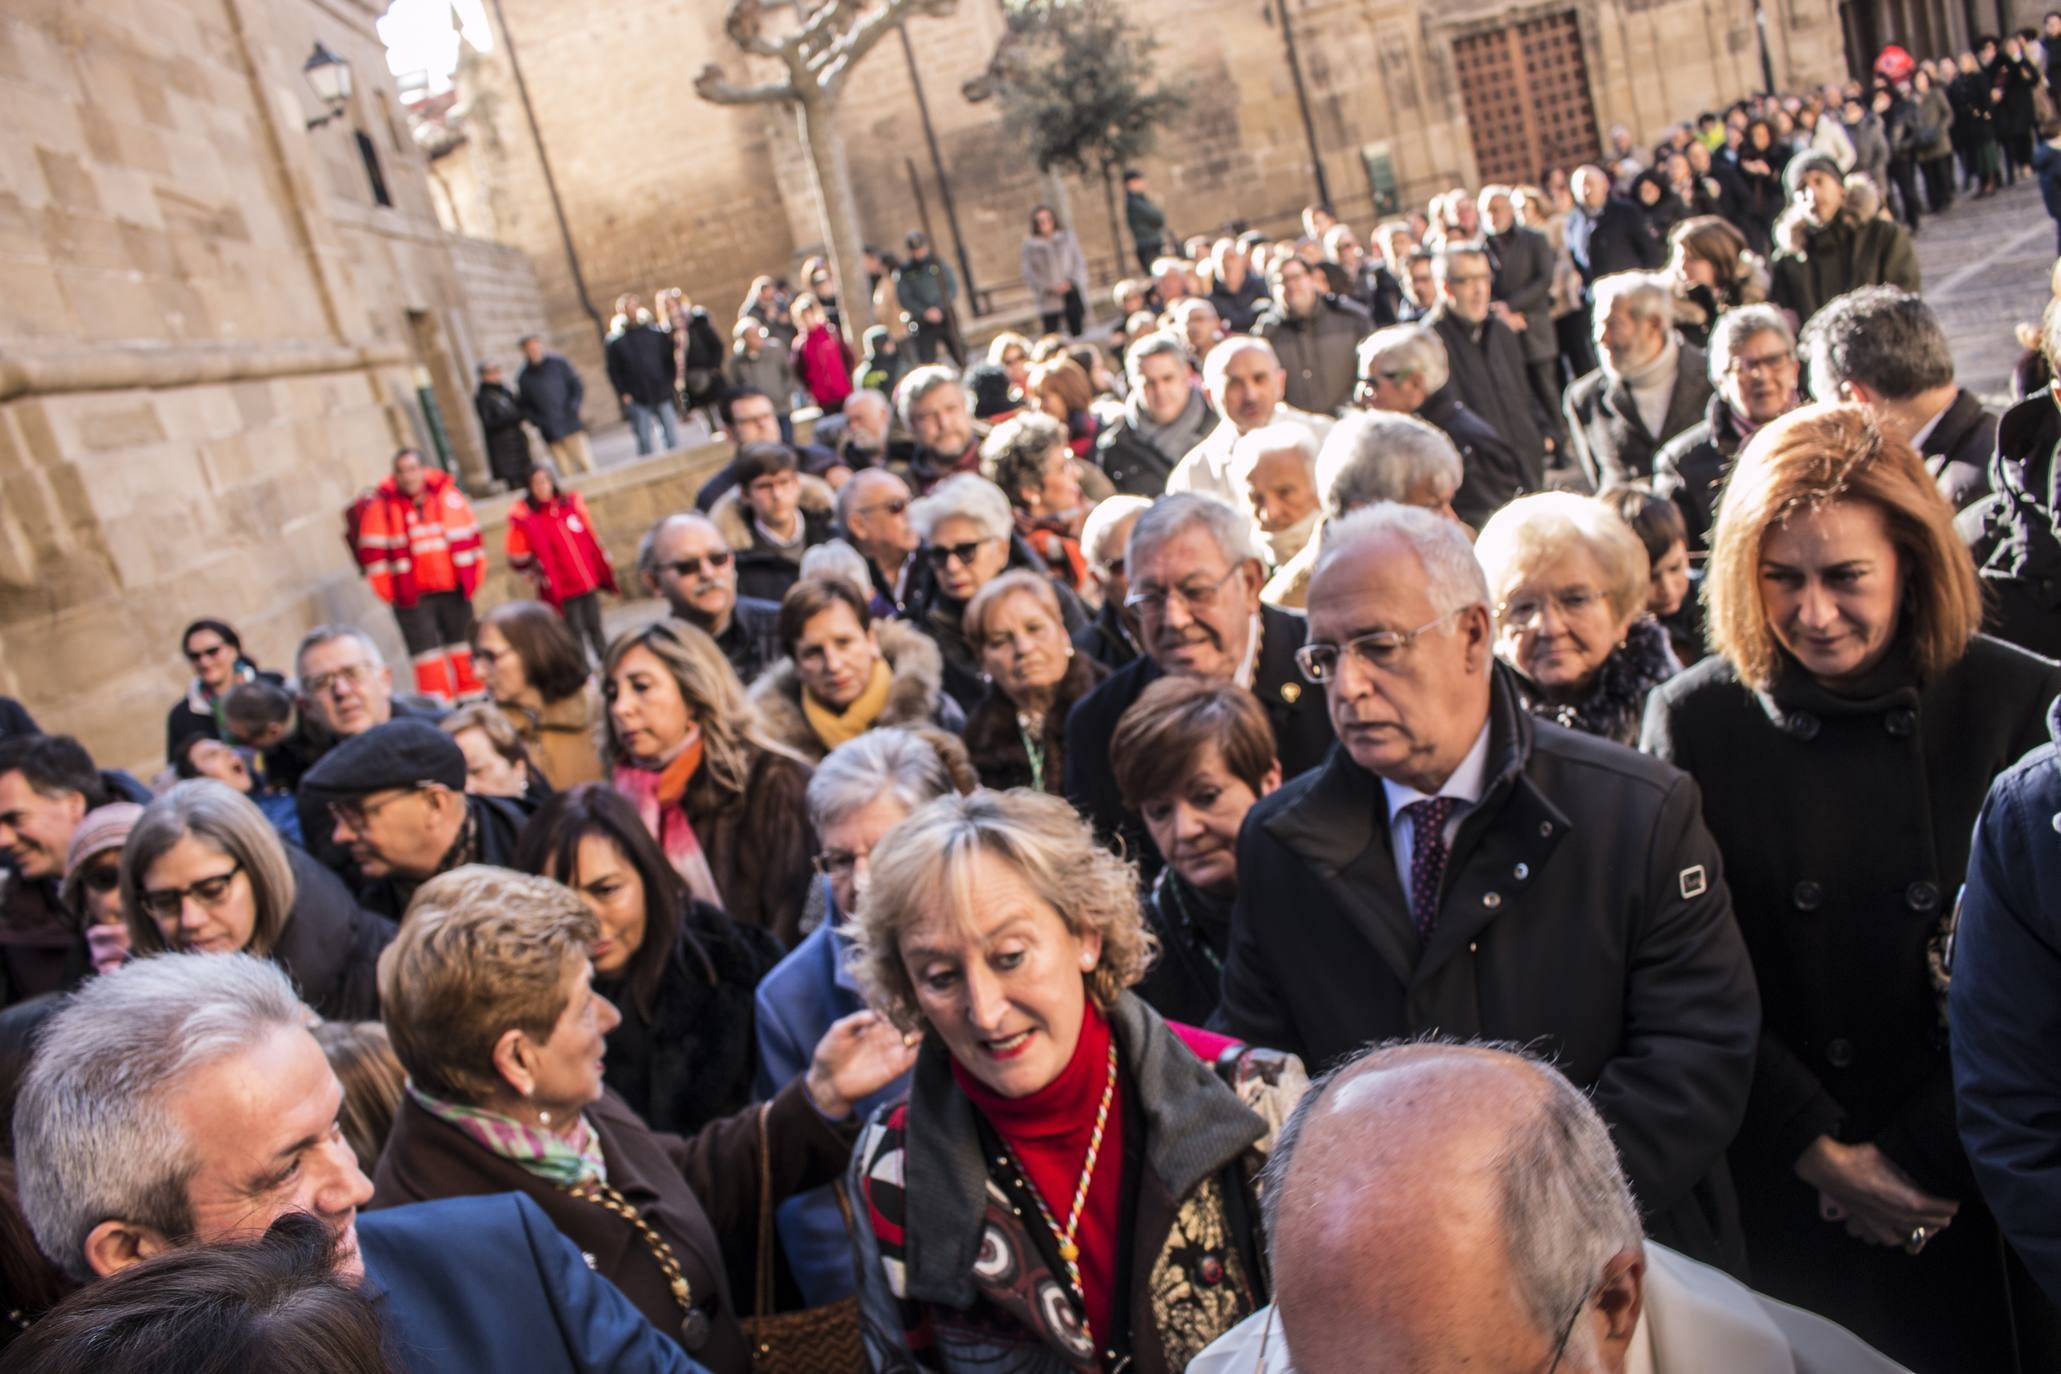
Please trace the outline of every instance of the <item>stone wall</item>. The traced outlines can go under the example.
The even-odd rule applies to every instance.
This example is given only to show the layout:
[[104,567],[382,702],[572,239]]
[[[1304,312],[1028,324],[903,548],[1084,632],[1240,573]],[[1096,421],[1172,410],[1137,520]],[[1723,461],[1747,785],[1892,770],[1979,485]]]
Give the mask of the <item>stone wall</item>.
[[[790,115],[779,106],[723,108],[698,100],[688,77],[707,60],[721,60],[735,80],[754,77],[718,32],[723,0],[683,9],[675,0],[629,0],[575,21],[550,0],[505,0],[502,6],[537,119],[533,133],[513,78],[508,42],[468,60],[459,77],[472,143],[452,179],[476,178],[482,189],[454,192],[461,205],[491,204],[492,234],[524,247],[538,264],[559,345],[578,361],[599,361],[536,158],[539,137],[549,154],[592,301],[604,313],[616,293],[678,284],[727,321],[756,273],[789,271],[821,242],[815,193]],[[1570,0],[1512,5],[1501,0],[1283,0],[1295,27],[1316,138],[1333,199],[1347,219],[1369,229],[1374,215],[1361,153],[1364,145],[1387,142],[1405,203],[1475,179],[1474,157],[1453,66],[1452,43],[1464,31],[1555,10],[1578,13],[1599,132],[1622,122],[1646,140],[1674,121],[1751,91],[1759,82],[1751,9],[1714,0]],[[1158,40],[1161,73],[1190,87],[1194,105],[1144,164],[1177,232],[1210,232],[1238,220],[1281,231],[1316,193],[1312,159],[1273,7],[1244,0],[1130,0],[1125,11]],[[1048,193],[1029,158],[1007,143],[994,105],[968,103],[960,86],[985,65],[1002,24],[994,4],[963,0],[954,16],[906,24],[975,278],[982,286],[1015,282],[1027,211]],[[927,223],[945,259],[958,263],[901,43],[891,35],[856,67],[840,114],[866,237],[896,246],[908,228]],[[1840,32],[1831,0],[1768,0],[1769,30],[1777,81],[1793,86],[1843,75]],[[1114,243],[1100,179],[1069,183],[1070,216],[1092,261],[1130,263],[1130,243]],[[667,38],[663,68],[648,58],[656,32]]]
[[[356,620],[399,652],[391,620],[364,589],[342,541],[342,511],[357,490],[380,477],[396,445],[428,441],[417,385],[434,388],[460,472],[476,479],[485,464],[469,400],[476,349],[545,314],[533,275],[514,249],[451,242],[436,220],[423,163],[402,123],[374,23],[384,6],[368,0],[23,0],[0,13],[0,95],[11,121],[0,159],[0,689],[23,700],[47,728],[75,733],[105,762],[150,768],[162,753],[164,713],[186,682],[177,628],[203,614],[229,619],[262,665],[285,666],[301,633],[322,620]],[[309,130],[319,108],[299,69],[318,40],[351,62],[357,91],[339,119]],[[376,162],[389,204],[377,204],[368,157]]]

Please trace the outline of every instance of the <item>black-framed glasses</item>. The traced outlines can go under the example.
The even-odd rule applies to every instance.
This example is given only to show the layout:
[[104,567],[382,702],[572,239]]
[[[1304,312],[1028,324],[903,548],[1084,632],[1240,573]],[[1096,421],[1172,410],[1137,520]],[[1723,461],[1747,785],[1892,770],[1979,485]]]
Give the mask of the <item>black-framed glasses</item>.
[[677,577],[684,577],[700,571],[718,572],[730,566],[735,555],[727,549],[686,559],[675,560],[659,563],[656,567]]
[[1773,371],[1795,364],[1797,360],[1793,354],[1784,352],[1756,357],[1736,355],[1729,361],[1726,371],[1730,374],[1744,376],[1763,371]]
[[991,541],[986,538],[949,545],[925,544],[922,555],[934,566],[942,568],[955,559],[963,566],[970,568],[976,555],[983,546]]
[[1243,565],[1235,563],[1213,581],[1205,575],[1189,579],[1178,586],[1169,588],[1145,588],[1131,592],[1123,603],[1125,608],[1140,616],[1149,615],[1156,617],[1163,615],[1170,602],[1176,598],[1191,611],[1206,609],[1213,605],[1232,576],[1239,572]]
[[1296,651],[1295,660],[1302,677],[1314,684],[1325,684],[1335,679],[1342,656],[1348,654],[1370,668],[1386,670],[1395,666],[1415,640],[1462,612],[1467,607],[1457,607],[1410,631],[1379,630],[1353,637],[1342,645],[1321,643],[1306,644]]
[[243,865],[238,861],[227,872],[202,879],[184,887],[148,890],[141,895],[141,905],[154,917],[160,920],[176,919],[189,896],[205,907],[213,909],[225,901],[236,876],[243,871]]
[[436,784],[424,782],[413,785],[379,801],[368,803],[362,798],[329,802],[328,810],[333,820],[342,824],[356,834],[362,834],[366,826],[382,811],[398,801]]
[[1594,1294],[1593,1290],[1585,1293],[1570,1313],[1561,1328],[1551,1361],[1545,1374],[1557,1374],[1571,1340],[1572,1333],[1582,1314],[1587,1308]]
[[302,686],[306,694],[311,697],[322,697],[330,694],[337,686],[347,684],[355,688],[363,686],[371,677],[374,671],[373,663],[360,661],[333,671],[304,679]]

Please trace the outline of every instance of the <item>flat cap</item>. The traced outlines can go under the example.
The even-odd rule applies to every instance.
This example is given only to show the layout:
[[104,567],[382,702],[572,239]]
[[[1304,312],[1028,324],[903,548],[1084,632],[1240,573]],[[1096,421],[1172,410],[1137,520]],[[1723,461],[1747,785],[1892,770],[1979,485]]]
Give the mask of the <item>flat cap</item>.
[[298,791],[311,799],[324,802],[350,799],[393,788],[411,788],[434,783],[462,792],[468,779],[464,753],[457,743],[436,726],[421,720],[395,719],[343,741],[322,757],[303,777]]

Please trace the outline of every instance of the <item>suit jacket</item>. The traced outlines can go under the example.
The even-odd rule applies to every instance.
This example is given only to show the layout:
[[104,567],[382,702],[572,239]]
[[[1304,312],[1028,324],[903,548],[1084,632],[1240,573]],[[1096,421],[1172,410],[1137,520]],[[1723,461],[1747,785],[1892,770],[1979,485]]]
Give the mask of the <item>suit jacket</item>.
[[1554,250],[1544,234],[1530,228],[1514,227],[1508,234],[1484,236],[1483,242],[1489,253],[1494,270],[1493,297],[1526,319],[1526,328],[1520,339],[1525,357],[1533,361],[1556,357],[1558,345],[1551,314],[1551,299],[1555,265]]
[[1921,454],[1940,489],[1957,511],[1970,507],[1989,493],[1988,466],[1996,448],[1997,417],[1987,411],[1976,396],[1963,387],[1921,445]]
[[1678,368],[1661,433],[1650,432],[1639,413],[1628,385],[1600,368],[1577,380],[1565,393],[1563,408],[1573,450],[1595,491],[1651,476],[1655,457],[1662,444],[1701,421],[1714,392],[1707,378],[1707,358],[1702,349],[1679,344]]
[[1664,245],[1658,245],[1646,230],[1641,209],[1628,200],[1612,194],[1595,216],[1578,209],[1588,229],[1585,234],[1570,233],[1569,246],[1585,288],[1598,278],[1622,271],[1658,269],[1666,261]]
[[1756,986],[1724,882],[1724,861],[1702,819],[1697,785],[1680,771],[1618,745],[1527,716],[1509,669],[1492,667],[1487,779],[1482,799],[1461,821],[1445,874],[1437,924],[1427,942],[1419,937],[1397,875],[1382,781],[1336,748],[1324,765],[1258,802],[1238,837],[1239,898],[1234,909],[1220,1020],[1231,1035],[1301,1055],[1314,1073],[1370,1041],[1435,1032],[1537,1044],[1594,1099],[1612,1132],[1653,1235],[1692,1254],[1737,1268],[1743,1258],[1723,1152],[1745,1113],[1760,1019]]
[[[1073,707],[1066,722],[1065,795],[1085,814],[1105,841],[1122,838],[1126,853],[1138,857],[1142,866],[1155,872],[1162,862],[1138,818],[1124,809],[1110,765],[1110,744],[1121,715],[1163,671],[1154,659],[1143,655],[1113,675]],[[1306,625],[1302,615],[1265,604],[1261,608],[1262,641],[1252,689],[1267,709],[1284,778],[1295,776],[1320,764],[1334,739],[1322,687],[1304,682],[1294,662],[1294,652],[1305,643]]]
[[366,1289],[381,1309],[390,1348],[409,1374],[466,1374],[480,1370],[519,1370],[532,1374],[707,1374],[642,1317],[620,1290],[589,1268],[578,1247],[561,1234],[528,1196],[503,1194],[448,1199],[360,1215],[356,1233],[366,1272]]
[[1442,305],[1425,318],[1446,346],[1449,368],[1448,387],[1462,403],[1487,423],[1517,455],[1526,476],[1525,490],[1543,489],[1545,420],[1529,384],[1523,350],[1514,331],[1492,317],[1485,321],[1477,340],[1473,327]]
[[[749,1361],[725,1260],[737,1260],[739,1276],[749,1276],[755,1252],[760,1181],[757,1107],[714,1123],[689,1138],[654,1133],[612,1092],[586,1110],[603,1152],[608,1180],[669,1245],[691,1290],[693,1304],[709,1318],[709,1336],[694,1356],[718,1374],[748,1374]],[[376,1171],[373,1208],[481,1194],[524,1194],[658,1330],[677,1340],[683,1316],[657,1260],[632,1225],[615,1214],[547,1183],[511,1160],[491,1153],[460,1129],[432,1115],[411,1096],[404,1099]],[[764,1110],[774,1191],[781,1196],[837,1178],[849,1154],[849,1137],[821,1117],[796,1081]]]

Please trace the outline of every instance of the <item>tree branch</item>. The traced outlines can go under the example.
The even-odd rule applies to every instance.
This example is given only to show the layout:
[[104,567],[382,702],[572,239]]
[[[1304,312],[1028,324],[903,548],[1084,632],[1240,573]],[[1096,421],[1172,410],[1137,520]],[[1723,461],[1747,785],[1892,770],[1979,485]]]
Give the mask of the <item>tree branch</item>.
[[790,102],[800,98],[793,85],[786,83],[767,83],[746,87],[739,87],[728,80],[719,65],[710,63],[695,77],[694,88],[698,96],[713,103],[729,105],[766,104]]

